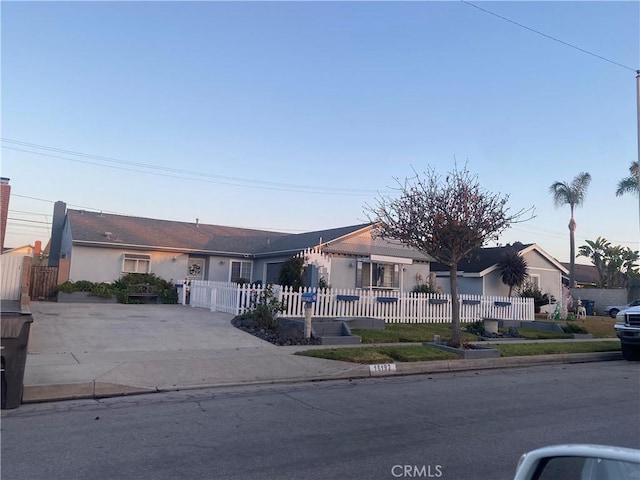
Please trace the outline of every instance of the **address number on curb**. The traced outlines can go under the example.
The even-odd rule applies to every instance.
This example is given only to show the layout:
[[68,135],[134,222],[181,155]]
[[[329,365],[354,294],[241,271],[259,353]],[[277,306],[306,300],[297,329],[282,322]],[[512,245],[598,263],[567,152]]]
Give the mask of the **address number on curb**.
[[387,373],[396,372],[396,364],[392,363],[388,364],[373,364],[369,366],[370,368],[370,373],[373,374],[380,374]]

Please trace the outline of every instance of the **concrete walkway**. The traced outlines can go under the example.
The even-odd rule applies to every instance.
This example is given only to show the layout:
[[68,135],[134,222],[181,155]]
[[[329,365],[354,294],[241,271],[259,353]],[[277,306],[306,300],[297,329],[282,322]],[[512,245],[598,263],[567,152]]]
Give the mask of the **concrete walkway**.
[[[33,316],[24,381],[23,403],[81,398],[91,398],[207,387],[368,377],[379,374],[370,371],[369,366],[293,355],[297,351],[314,347],[278,347],[233,327],[230,322],[233,315],[177,305],[84,304],[31,302]],[[398,364],[394,374],[428,373],[483,368],[502,368],[522,365],[595,361],[621,358],[620,353],[606,354],[554,355],[476,360],[459,360]]]

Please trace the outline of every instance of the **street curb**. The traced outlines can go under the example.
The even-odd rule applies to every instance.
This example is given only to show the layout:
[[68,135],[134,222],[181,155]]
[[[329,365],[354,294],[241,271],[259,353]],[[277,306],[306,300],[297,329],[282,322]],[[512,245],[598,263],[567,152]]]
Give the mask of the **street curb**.
[[359,365],[334,375],[315,376],[291,378],[258,380],[243,382],[232,382],[165,387],[139,387],[117,384],[97,382],[87,382],[75,384],[41,385],[24,386],[22,403],[26,404],[81,399],[92,399],[187,390],[280,384],[287,384],[368,378],[455,372],[536,366],[598,362],[622,360],[621,352],[597,352],[595,353],[557,354],[465,360],[465,359],[396,363],[396,370],[391,372],[372,373],[369,365]]

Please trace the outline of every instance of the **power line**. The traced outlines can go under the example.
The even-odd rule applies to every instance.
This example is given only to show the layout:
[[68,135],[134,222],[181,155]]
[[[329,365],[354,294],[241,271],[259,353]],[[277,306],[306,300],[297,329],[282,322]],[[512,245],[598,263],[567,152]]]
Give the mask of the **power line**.
[[38,216],[49,216],[49,215],[37,212],[33,212],[18,210],[9,209],[8,212],[9,213],[14,213],[31,215]]
[[[377,194],[377,191],[348,188],[321,187],[256,180],[238,177],[232,177],[209,173],[166,167],[150,164],[122,160],[63,149],[6,138],[0,138],[2,142],[30,148],[34,148],[62,154],[77,156],[93,160],[124,165],[119,167],[55,155],[3,145],[2,148],[28,153],[109,168],[113,168],[141,173],[174,178],[235,186],[307,193],[321,193],[345,195],[368,195]],[[214,179],[219,181],[208,180],[158,173],[158,170],[167,172]],[[139,170],[125,167],[134,167],[152,170],[153,171]]]
[[610,63],[625,69],[632,71],[636,73],[640,72],[636,69],[609,59],[605,57],[579,47],[537,30],[486,9],[472,3],[466,0],[459,0],[463,3],[477,9],[513,24],[549,39],[579,51]]
[[17,218],[7,217],[7,220],[23,222],[50,225],[50,222],[39,221],[33,220],[21,219]]
[[[104,209],[97,208],[68,203],[65,203],[67,206],[74,207],[86,210],[92,210],[94,211],[108,213],[127,216],[127,214],[121,212],[117,212]],[[12,191],[11,196],[12,196],[40,201],[48,203],[55,203],[56,201],[30,196],[15,194]],[[44,215],[49,215],[47,214],[41,214]]]

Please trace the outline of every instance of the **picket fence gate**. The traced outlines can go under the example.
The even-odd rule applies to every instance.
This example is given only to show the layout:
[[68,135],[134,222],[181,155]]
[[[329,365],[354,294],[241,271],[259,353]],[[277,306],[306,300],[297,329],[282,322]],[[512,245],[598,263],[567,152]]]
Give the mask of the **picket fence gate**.
[[[437,294],[388,292],[362,289],[327,289],[305,288],[294,291],[291,287],[271,286],[275,297],[286,305],[286,309],[281,315],[287,317],[303,317],[305,305],[302,299],[302,293],[315,292],[318,300],[313,304],[312,314],[314,318],[325,318],[364,317],[382,319],[387,323],[450,323],[452,316],[451,294]],[[207,308],[211,310],[239,315],[252,308],[260,299],[265,290],[265,286],[207,281],[192,281],[189,287],[189,305],[193,307]],[[460,294],[460,322],[467,323],[487,318],[526,321],[534,321],[534,304],[531,298],[472,295]]]

